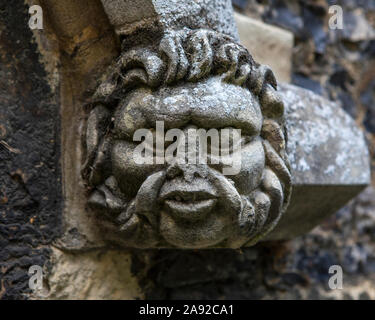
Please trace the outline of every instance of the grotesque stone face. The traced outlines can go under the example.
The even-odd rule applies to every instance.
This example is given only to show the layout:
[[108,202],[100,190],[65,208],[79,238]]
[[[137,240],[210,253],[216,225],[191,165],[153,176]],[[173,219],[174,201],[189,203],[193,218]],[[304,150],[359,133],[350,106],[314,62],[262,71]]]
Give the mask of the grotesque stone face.
[[[140,189],[151,182],[146,179],[155,174],[159,177],[148,188],[159,189],[155,198],[149,199],[149,212],[158,223],[161,237],[171,245],[183,247],[196,247],[216,245],[229,238],[236,228],[237,220],[241,210],[250,194],[259,186],[265,165],[265,158],[260,133],[263,120],[259,104],[249,90],[230,84],[223,83],[218,76],[199,83],[160,89],[152,93],[149,89],[138,89],[132,92],[123,104],[120,104],[116,113],[114,131],[117,137],[112,146],[112,163],[113,171],[122,192],[130,198],[136,197]],[[133,152],[139,143],[131,141],[127,138],[132,137],[137,129],[146,128],[155,128],[156,121],[163,121],[166,130],[178,128],[186,132],[190,127],[210,129],[231,128],[241,129],[241,148],[239,157],[241,164],[238,174],[226,177],[221,173],[224,163],[214,164],[183,164],[175,160],[165,164],[138,164],[134,161]]]
[[[92,110],[87,122],[86,144],[87,156],[83,174],[93,189],[88,203],[98,212],[99,222],[105,230],[104,235],[108,240],[127,247],[149,248],[156,247],[203,248],[212,247],[228,247],[235,248],[258,241],[261,236],[270,231],[277,222],[288,201],[290,182],[289,172],[286,163],[284,134],[277,120],[282,112],[282,104],[277,98],[274,88],[263,80],[268,77],[263,72],[263,79],[252,80],[254,90],[228,79],[227,74],[219,73],[193,81],[181,81],[173,85],[160,85],[154,88],[146,81],[123,94],[116,94],[117,99],[109,107],[100,103]],[[153,137],[143,144],[151,150],[151,154],[161,153],[155,145],[157,124],[163,123],[163,134],[168,135],[168,130],[178,129],[188,136],[191,129],[226,130],[230,133],[241,129],[239,139],[230,134],[227,157],[238,159],[238,167],[234,174],[224,174],[228,159],[224,157],[211,161],[217,154],[212,153],[213,149],[207,148],[208,161],[202,162],[197,156],[202,147],[202,141],[198,140],[189,145],[188,154],[194,154],[195,162],[183,161],[175,157],[159,162],[154,159],[147,163],[138,163],[134,156],[140,143],[133,138],[137,130],[148,130]],[[172,145],[187,147],[187,140],[174,139],[161,145],[163,153]],[[264,118],[264,113],[271,116],[276,120]]]

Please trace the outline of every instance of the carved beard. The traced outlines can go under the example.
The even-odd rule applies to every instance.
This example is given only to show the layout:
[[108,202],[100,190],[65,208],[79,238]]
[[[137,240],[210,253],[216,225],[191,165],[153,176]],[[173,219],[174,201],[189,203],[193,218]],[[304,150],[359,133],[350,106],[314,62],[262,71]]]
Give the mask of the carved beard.
[[[217,171],[207,166],[186,165],[182,168],[172,164],[167,170],[160,171],[149,176],[141,186],[136,196],[116,219],[119,225],[111,226],[112,230],[105,233],[108,239],[128,247],[148,248],[153,247],[167,247],[174,246],[182,248],[195,248],[222,247],[238,248],[249,242],[256,242],[266,226],[271,205],[271,197],[263,192],[258,188],[249,195],[240,195],[231,181]],[[282,197],[278,202],[282,203]]]

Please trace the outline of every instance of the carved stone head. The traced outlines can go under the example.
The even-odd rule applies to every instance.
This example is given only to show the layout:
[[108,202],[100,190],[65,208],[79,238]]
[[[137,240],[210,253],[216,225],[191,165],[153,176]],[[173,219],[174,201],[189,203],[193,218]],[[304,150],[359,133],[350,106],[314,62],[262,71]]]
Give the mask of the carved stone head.
[[[291,188],[283,120],[284,109],[276,91],[276,81],[271,70],[254,62],[248,51],[227,36],[207,30],[184,30],[164,36],[157,47],[137,48],[124,52],[110,69],[90,104],[84,140],[86,151],[86,160],[83,167],[83,176],[87,182],[89,193],[89,204],[97,213],[98,222],[103,228],[103,235],[110,241],[126,247],[147,248],[177,247],[181,248],[238,247],[254,244],[274,227],[288,204]],[[138,129],[147,129],[154,135],[157,124],[163,124],[163,131],[178,129],[186,133],[191,129],[240,129],[242,133],[238,142],[242,148],[230,151],[238,153],[239,167],[235,174],[223,175],[224,162],[186,163],[172,159],[164,162],[138,163],[134,158],[134,153],[140,143],[133,138]],[[201,145],[193,143],[198,150]]]

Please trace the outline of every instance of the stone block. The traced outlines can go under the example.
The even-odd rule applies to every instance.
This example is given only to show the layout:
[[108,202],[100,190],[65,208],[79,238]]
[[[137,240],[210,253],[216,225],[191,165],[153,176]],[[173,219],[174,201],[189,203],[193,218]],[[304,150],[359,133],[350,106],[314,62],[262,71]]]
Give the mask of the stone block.
[[309,90],[303,89],[292,85],[282,84],[279,91],[283,99],[286,110],[286,124],[288,132],[288,139],[287,148],[290,160],[293,185],[293,191],[289,207],[274,230],[264,240],[273,240],[290,239],[308,232],[342,207],[364,189],[371,181],[369,152],[362,132],[351,117],[336,103],[327,100]]
[[235,12],[234,17],[237,25],[241,43],[247,48],[257,62],[267,65],[273,70],[278,81],[286,82],[290,82],[291,78],[292,56],[294,41],[294,37],[292,33],[288,31],[262,22]]
[[115,27],[116,31],[119,35],[129,35],[137,29],[151,29],[157,33],[162,34],[168,30],[176,30],[186,28],[197,29],[201,28],[213,30],[226,34],[238,39],[238,34],[234,22],[232,5],[230,0],[202,0],[190,1],[168,0],[101,0],[104,8],[112,25]]

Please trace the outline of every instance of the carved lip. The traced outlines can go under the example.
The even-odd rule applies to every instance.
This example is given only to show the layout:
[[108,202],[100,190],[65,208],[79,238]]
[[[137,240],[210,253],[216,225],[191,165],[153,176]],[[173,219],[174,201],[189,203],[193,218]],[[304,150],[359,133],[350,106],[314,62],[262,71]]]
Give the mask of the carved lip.
[[160,200],[163,201],[167,209],[175,216],[183,219],[194,220],[198,220],[203,218],[210,212],[217,202],[217,198],[215,194],[212,190],[184,190],[181,188],[175,188],[165,192],[162,191],[160,195]]
[[160,197],[161,200],[173,200],[179,202],[198,202],[203,200],[207,200],[216,198],[216,195],[212,192],[204,190],[191,190],[193,191],[182,190],[178,188],[174,189],[176,190],[171,190],[167,192],[161,192]]
[[204,218],[211,210],[215,206],[217,199],[209,199],[207,200],[196,201],[188,202],[184,202],[172,200],[166,200],[165,203],[166,207],[175,215],[181,218],[191,220],[198,220]]

